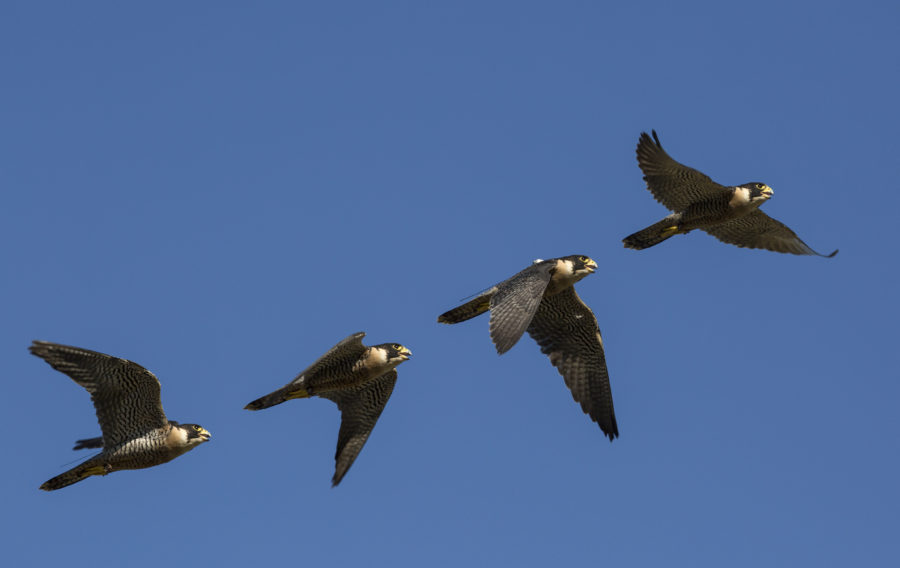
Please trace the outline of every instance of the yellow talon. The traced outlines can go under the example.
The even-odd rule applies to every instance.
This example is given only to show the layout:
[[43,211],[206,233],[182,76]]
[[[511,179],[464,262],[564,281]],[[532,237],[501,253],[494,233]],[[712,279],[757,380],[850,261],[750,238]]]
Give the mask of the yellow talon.
[[663,229],[660,236],[667,237],[678,232],[678,227],[676,226],[671,226]]
[[291,392],[286,396],[286,400],[304,398],[308,398],[310,395],[306,389],[299,389],[299,390]]

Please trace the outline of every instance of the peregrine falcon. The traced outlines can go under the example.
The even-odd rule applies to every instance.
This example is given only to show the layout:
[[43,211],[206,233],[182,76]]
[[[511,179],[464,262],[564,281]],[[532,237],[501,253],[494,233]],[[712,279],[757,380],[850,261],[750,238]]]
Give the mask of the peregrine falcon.
[[759,206],[773,195],[773,190],[768,185],[757,182],[728,187],[720,185],[704,174],[674,160],[663,150],[656,133],[652,130],[653,140],[646,133],[642,133],[637,148],[637,159],[648,187],[655,199],[674,212],[662,220],[623,239],[625,247],[641,250],[655,245],[677,234],[684,234],[699,228],[722,241],[740,247],[768,249],[775,252],[833,257],[837,250],[828,255],[821,255],[804,243],[790,228],[759,210]]
[[510,278],[492,287],[468,302],[439,316],[437,322],[451,324],[467,320],[490,310],[490,334],[498,353],[502,354],[512,348],[526,330],[537,343],[563,377],[575,400],[611,441],[618,436],[618,432],[601,335],[594,314],[577,295],[574,284],[597,269],[597,263],[586,256],[573,255],[549,260],[536,260],[532,265]]
[[362,344],[365,332],[358,332],[347,337],[333,347],[285,386],[246,405],[246,410],[262,410],[291,399],[318,396],[334,401],[342,415],[335,458],[336,464],[331,486],[338,486],[362,449],[389,399],[397,379],[396,366],[410,358],[411,351],[398,343],[386,343],[368,347]]
[[181,424],[166,419],[160,400],[160,383],[154,374],[134,362],[79,348],[35,340],[29,349],[31,353],[43,359],[55,369],[67,375],[90,393],[103,437],[78,440],[74,449],[91,448],[102,448],[101,452],[72,469],[45,482],[39,489],[49,491],[56,490],[81,481],[92,475],[105,475],[113,471],[146,468],[168,462],[210,439],[209,432],[197,424]]

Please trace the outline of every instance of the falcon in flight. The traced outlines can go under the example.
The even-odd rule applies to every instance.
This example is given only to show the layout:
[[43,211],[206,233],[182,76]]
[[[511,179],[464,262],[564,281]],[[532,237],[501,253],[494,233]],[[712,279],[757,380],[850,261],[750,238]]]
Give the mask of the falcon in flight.
[[684,234],[696,229],[701,229],[722,241],[739,247],[758,248],[784,253],[833,257],[838,250],[824,256],[810,248],[789,227],[760,211],[758,207],[772,196],[774,190],[764,183],[754,182],[736,186],[722,186],[704,174],[674,160],[663,150],[656,132],[652,131],[653,139],[646,133],[642,133],[637,148],[637,159],[648,187],[655,199],[674,212],[662,220],[623,239],[625,247],[641,250],[655,245],[677,234]]
[[287,385],[246,405],[246,410],[261,410],[292,399],[319,396],[335,402],[342,415],[335,458],[336,464],[332,487],[339,484],[361,451],[389,399],[397,379],[396,366],[410,358],[411,351],[398,343],[388,343],[367,347],[361,343],[365,333],[361,332],[348,336],[323,355]]
[[45,482],[39,489],[49,491],[56,490],[81,481],[92,475],[104,475],[119,470],[147,468],[167,462],[187,452],[211,438],[209,432],[197,424],[181,424],[167,419],[162,407],[160,396],[160,384],[155,375],[136,363],[85,349],[35,340],[29,349],[31,353],[43,359],[55,369],[67,375],[90,393],[103,437],[78,440],[74,449],[101,448],[101,452],[68,471]]
[[594,314],[575,292],[574,284],[597,269],[597,263],[586,256],[573,255],[554,259],[535,261],[532,265],[506,280],[492,287],[468,302],[439,316],[438,323],[455,324],[472,318],[490,310],[490,336],[499,354],[503,354],[514,346],[526,330],[537,343],[563,377],[574,398],[611,441],[618,436],[618,432],[601,335]]

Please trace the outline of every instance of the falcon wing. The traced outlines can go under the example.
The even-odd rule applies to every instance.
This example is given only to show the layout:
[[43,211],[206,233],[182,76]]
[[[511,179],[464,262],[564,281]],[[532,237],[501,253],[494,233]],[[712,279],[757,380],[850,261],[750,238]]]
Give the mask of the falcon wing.
[[706,175],[674,160],[663,150],[655,131],[652,131],[653,139],[646,133],[642,133],[637,148],[637,155],[639,166],[643,172],[647,186],[656,200],[672,211],[679,212],[683,211],[691,204],[716,198],[729,189],[715,182]]
[[497,289],[490,301],[490,335],[499,354],[503,354],[515,345],[532,320],[551,278],[551,271],[555,265],[555,262],[545,261],[530,266],[509,279],[497,285]]
[[332,482],[333,486],[337,486],[360,453],[391,395],[397,379],[397,370],[391,370],[378,378],[356,387],[339,391],[330,391],[319,395],[336,403],[341,413],[341,423],[335,457],[336,465]]
[[162,428],[168,424],[160,399],[160,383],[154,374],[134,362],[79,348],[35,340],[30,347],[30,353],[42,358],[55,369],[67,375],[90,393],[103,436],[103,448],[111,448],[155,429]]
[[723,223],[703,228],[703,230],[721,241],[741,247],[766,249],[771,251],[801,255],[816,255],[830,258],[837,254],[837,250],[827,255],[823,255],[813,250],[796,235],[792,230],[782,223],[770,217],[758,209],[746,215]]
[[316,375],[320,370],[334,367],[345,361],[356,361],[366,350],[361,341],[365,336],[365,332],[359,332],[349,336],[341,341],[320,357],[311,365],[299,374],[290,382],[281,388],[249,403],[244,408],[248,410],[258,410],[274,406],[292,398],[303,398],[309,396],[306,390],[304,381]]
[[572,286],[557,294],[543,299],[527,331],[563,377],[574,398],[611,441],[618,436],[618,432],[601,335],[594,314],[579,297]]

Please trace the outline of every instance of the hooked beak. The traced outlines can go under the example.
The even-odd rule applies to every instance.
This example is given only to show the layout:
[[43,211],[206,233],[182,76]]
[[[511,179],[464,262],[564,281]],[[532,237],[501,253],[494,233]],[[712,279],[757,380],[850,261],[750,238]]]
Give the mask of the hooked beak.
[[199,435],[204,442],[209,441],[211,437],[210,433],[205,429],[201,429],[199,433]]

